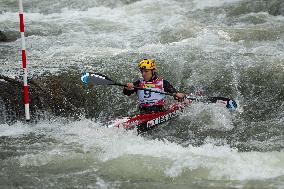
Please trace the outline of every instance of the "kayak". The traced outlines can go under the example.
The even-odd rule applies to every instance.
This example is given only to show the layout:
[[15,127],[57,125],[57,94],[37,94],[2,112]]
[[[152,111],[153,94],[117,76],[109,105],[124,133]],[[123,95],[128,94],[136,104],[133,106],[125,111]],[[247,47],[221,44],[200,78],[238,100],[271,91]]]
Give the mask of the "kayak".
[[128,129],[132,129],[137,128],[138,132],[144,132],[152,129],[156,126],[166,122],[173,118],[174,118],[182,114],[185,107],[191,104],[193,100],[186,99],[182,102],[177,102],[172,104],[164,111],[160,112],[156,112],[140,114],[135,115],[130,117],[125,117],[114,121],[107,127],[112,127]]
[[[133,129],[137,128],[138,132],[139,133],[144,132],[150,130],[159,125],[168,121],[173,118],[177,117],[183,113],[185,108],[193,103],[200,102],[201,102],[199,98],[199,100],[195,97],[187,96],[184,100],[183,102],[176,102],[170,105],[165,111],[159,112],[155,112],[143,114],[138,114],[133,116],[117,119],[108,124],[108,127],[112,127],[128,129]],[[237,106],[236,102],[227,98],[221,97],[212,97],[208,99],[204,99],[203,102],[208,103],[214,103],[219,105],[220,106],[225,107],[231,110],[235,110]]]
[[[115,120],[110,123],[107,123],[108,127],[114,127],[128,129],[132,129],[137,128],[138,132],[142,132],[147,131],[179,115],[183,112],[184,108],[194,102],[211,103],[218,104],[230,110],[236,110],[238,106],[235,100],[230,99],[225,97],[214,97],[206,96],[202,93],[198,92],[192,93],[186,93],[186,97],[183,102],[176,102],[169,106],[165,111],[161,112],[155,112],[140,114]],[[99,73],[84,72],[81,77],[81,81],[86,85],[90,87],[96,85],[108,85],[126,87],[126,84],[118,83],[107,77],[106,75]],[[152,93],[158,93],[170,96],[175,97],[176,94],[172,93],[162,92],[155,91],[151,89],[138,87],[134,87],[134,89],[147,91]]]

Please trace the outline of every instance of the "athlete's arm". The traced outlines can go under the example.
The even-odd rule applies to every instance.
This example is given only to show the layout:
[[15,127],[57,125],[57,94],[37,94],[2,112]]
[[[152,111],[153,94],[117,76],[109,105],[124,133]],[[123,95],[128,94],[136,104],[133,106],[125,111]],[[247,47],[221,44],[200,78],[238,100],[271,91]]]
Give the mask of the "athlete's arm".
[[177,91],[167,80],[163,80],[163,83],[164,91],[168,93],[177,93]]
[[176,100],[181,99],[182,99],[186,96],[185,95],[184,93],[179,93],[167,80],[163,80],[164,90],[166,92],[171,93],[175,93],[175,98]]
[[127,85],[126,83],[127,87],[124,87],[123,92],[123,94],[127,95],[128,96],[129,96],[137,91],[138,90],[134,89],[134,87],[138,87],[140,82],[139,80],[136,81],[132,83],[127,83]]

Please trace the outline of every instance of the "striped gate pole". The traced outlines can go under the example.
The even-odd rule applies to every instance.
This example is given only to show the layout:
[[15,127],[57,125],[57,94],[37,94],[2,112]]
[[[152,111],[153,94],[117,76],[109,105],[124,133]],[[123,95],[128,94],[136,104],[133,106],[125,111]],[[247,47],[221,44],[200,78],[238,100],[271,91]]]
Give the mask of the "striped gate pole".
[[18,0],[19,4],[19,8],[20,26],[21,39],[22,53],[22,66],[24,73],[23,79],[24,81],[24,97],[25,113],[26,121],[29,121],[30,119],[29,102],[28,85],[27,78],[27,69],[26,64],[27,66],[26,51],[25,43],[24,28],[24,22],[23,9],[22,0]]

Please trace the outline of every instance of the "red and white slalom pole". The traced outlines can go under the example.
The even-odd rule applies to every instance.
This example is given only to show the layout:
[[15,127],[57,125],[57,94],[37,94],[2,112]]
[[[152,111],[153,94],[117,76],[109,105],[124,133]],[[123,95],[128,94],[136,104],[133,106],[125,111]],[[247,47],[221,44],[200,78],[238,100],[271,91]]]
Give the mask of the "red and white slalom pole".
[[20,26],[21,39],[22,53],[22,66],[24,73],[23,79],[24,81],[24,96],[25,112],[25,116],[27,121],[31,120],[30,119],[29,102],[28,86],[27,77],[27,69],[26,64],[27,66],[26,51],[25,44],[24,27],[24,22],[23,9],[22,0],[18,0],[19,4],[19,8]]

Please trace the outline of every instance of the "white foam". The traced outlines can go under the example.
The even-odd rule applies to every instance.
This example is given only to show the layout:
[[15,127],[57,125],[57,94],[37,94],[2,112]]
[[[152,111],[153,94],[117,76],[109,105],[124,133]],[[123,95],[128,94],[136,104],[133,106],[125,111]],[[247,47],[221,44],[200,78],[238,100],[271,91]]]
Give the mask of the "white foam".
[[[144,0],[125,5],[114,8],[104,7],[93,7],[83,11],[74,9],[63,8],[60,13],[45,14],[35,13],[25,13],[26,30],[35,32],[35,35],[27,37],[28,68],[34,74],[40,74],[45,71],[56,72],[61,69],[71,66],[83,66],[88,63],[89,59],[100,57],[110,57],[125,53],[165,54],[172,53],[173,57],[187,49],[199,49],[209,53],[219,51],[231,53],[242,52],[243,48],[245,53],[248,50],[231,41],[230,27],[224,26],[225,29],[212,26],[207,26],[187,16],[189,6],[193,10],[197,8],[202,9],[207,7],[222,6],[228,3],[234,3],[238,0],[215,0],[211,1],[207,0],[185,2],[181,2],[166,0]],[[0,22],[11,28],[19,22],[18,13],[6,12],[0,15]],[[284,53],[275,46],[271,48],[260,44],[258,49],[253,49],[252,53],[258,54],[268,50],[271,55],[278,53],[278,57]],[[164,44],[160,42],[163,35],[172,35],[181,41]],[[19,63],[11,59],[8,64],[4,65],[2,69],[9,70],[17,70]],[[217,23],[220,23],[227,16],[219,13]],[[19,48],[20,40],[9,43],[13,46]],[[44,34],[48,36],[39,36]]]
[[20,122],[18,122],[16,123],[11,126],[7,124],[0,124],[0,136],[4,136],[15,137],[26,134],[32,131],[32,127],[31,129],[28,125],[24,125]]
[[239,2],[243,0],[194,0],[195,8],[198,9],[203,9],[211,7],[220,7],[226,5],[224,4],[229,4]]
[[[101,165],[117,158],[122,158],[133,155],[136,156],[142,156],[145,158],[135,161],[142,161],[146,158],[157,158],[164,162],[160,168],[166,177],[180,177],[185,172],[204,169],[207,170],[203,176],[209,179],[218,180],[226,179],[227,180],[249,180],[256,179],[256,180],[273,178],[284,175],[284,152],[240,152],[227,146],[216,146],[210,143],[204,145],[199,147],[194,147],[190,145],[186,148],[172,142],[155,140],[149,140],[138,135],[133,131],[126,131],[122,129],[102,127],[101,124],[88,120],[75,121],[77,122],[65,123],[56,122],[54,123],[40,123],[31,128],[18,124],[10,126],[12,132],[8,133],[6,132],[5,136],[14,136],[31,132],[45,135],[50,137],[59,142],[42,151],[25,154],[19,158],[21,166],[41,166],[54,163],[58,163],[73,159],[84,159],[86,155],[94,161],[99,161]],[[79,148],[81,152],[77,152],[72,148]],[[22,126],[21,130],[17,131],[18,126]],[[7,129],[4,125],[4,134]]]
[[0,82],[8,82],[6,80],[2,79],[0,79]]
[[114,183],[108,182],[99,177],[97,177],[96,180],[96,188],[103,189],[109,189],[120,188],[120,183],[118,182],[112,182]]
[[103,141],[99,140],[96,142],[105,152],[101,156],[101,160],[105,162],[113,159],[127,155],[138,155],[158,158],[171,160],[173,163],[163,168],[166,176],[174,177],[181,176],[184,170],[192,170],[204,168],[208,170],[209,174],[209,179],[215,179],[219,180],[223,179],[236,180],[265,179],[284,175],[283,152],[269,152],[265,153],[259,152],[239,152],[226,146],[216,146],[209,144],[199,147],[194,147],[190,146],[186,148],[180,146],[174,143],[158,141],[156,140],[146,140],[143,138],[128,133],[125,135],[120,135],[117,137],[108,138],[103,137]]
[[[27,41],[28,53],[32,58],[31,65],[37,66],[41,69],[56,70],[67,67],[71,64],[69,59],[80,60],[86,58],[92,58],[100,56],[107,57],[129,52],[144,53],[151,55],[164,53],[178,56],[183,53],[184,49],[199,49],[203,52],[209,53],[218,51],[231,53],[232,56],[235,52],[244,53],[251,52],[257,55],[266,54],[283,57],[283,51],[272,42],[262,42],[256,43],[249,47],[244,46],[242,42],[231,42],[230,29],[212,28],[192,20],[187,20],[186,15],[189,11],[223,6],[228,3],[234,3],[240,0],[197,0],[191,1],[185,6],[186,2],[179,3],[171,0],[143,0],[119,8],[97,7],[89,8],[86,12],[73,9],[63,9],[61,13],[46,14],[32,13],[25,13],[25,21],[27,29],[41,29],[48,33],[54,29],[60,31],[58,36],[28,36]],[[0,125],[0,136],[19,137],[28,133],[43,134],[59,142],[40,152],[27,153],[19,158],[21,166],[42,166],[50,164],[56,161],[61,162],[74,158],[84,158],[86,153],[93,157],[92,161],[98,161],[103,164],[118,158],[135,155],[142,156],[150,159],[155,158],[166,163],[158,169],[167,177],[182,177],[186,172],[201,169],[205,169],[208,175],[204,174],[206,178],[217,180],[227,179],[236,180],[266,179],[284,175],[284,156],[283,151],[277,152],[240,152],[227,146],[215,146],[218,142],[211,141],[209,137],[205,140],[208,144],[198,147],[190,146],[186,148],[170,141],[148,140],[138,135],[133,131],[126,131],[114,128],[101,127],[101,124],[88,120],[84,120],[68,123],[42,121],[34,126],[17,123],[11,126],[4,124]],[[233,128],[231,114],[226,110],[222,110],[214,106],[195,105],[187,116],[193,116],[189,119],[198,118],[202,111],[207,110],[212,117],[212,122],[202,129],[229,130]],[[183,30],[190,31],[192,25],[194,35],[180,41],[167,44],[159,43],[161,31],[170,31],[179,32]],[[0,21],[12,26],[19,22],[18,13],[7,12],[0,15]],[[193,70],[192,78],[197,81],[204,79],[204,75],[198,73]],[[97,183],[98,187],[110,187],[106,181],[98,179]],[[16,69],[18,62],[10,60],[9,68]],[[20,44],[18,40],[8,44],[16,47]],[[80,148],[80,153],[75,152],[71,145]],[[284,17],[274,17],[281,22]],[[44,26],[39,26],[33,23],[42,23]],[[46,65],[46,60],[50,60],[50,65]],[[221,20],[226,16],[219,14]],[[235,68],[243,63],[237,62]],[[66,58],[63,62],[57,59]],[[207,64],[201,61],[197,63]],[[249,64],[246,60],[244,64]]]
[[212,129],[216,130],[225,131],[233,129],[233,125],[232,120],[233,116],[230,111],[225,108],[222,105],[221,107],[217,104],[212,104],[196,103],[192,105],[191,104],[190,108],[186,109],[185,113],[179,117],[182,119],[189,120],[189,122],[194,122],[198,123],[203,120],[200,119],[210,119],[210,123],[209,124],[203,123],[205,125],[200,126],[199,129],[202,130]]

